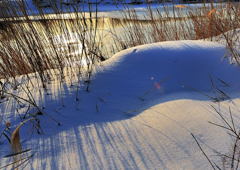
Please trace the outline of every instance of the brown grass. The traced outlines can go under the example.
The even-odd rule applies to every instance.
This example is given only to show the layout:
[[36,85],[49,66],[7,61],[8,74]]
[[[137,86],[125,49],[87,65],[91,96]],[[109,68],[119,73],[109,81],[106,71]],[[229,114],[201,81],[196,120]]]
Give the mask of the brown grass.
[[25,124],[30,121],[32,121],[35,119],[31,118],[29,119],[28,119],[22,122],[16,127],[11,136],[11,145],[12,153],[17,155],[14,155],[13,158],[13,162],[17,162],[13,164],[13,169],[18,169],[18,168],[22,163],[22,156],[21,154],[17,154],[17,153],[21,153],[22,151],[22,147],[20,139],[21,139],[20,136],[20,128]]

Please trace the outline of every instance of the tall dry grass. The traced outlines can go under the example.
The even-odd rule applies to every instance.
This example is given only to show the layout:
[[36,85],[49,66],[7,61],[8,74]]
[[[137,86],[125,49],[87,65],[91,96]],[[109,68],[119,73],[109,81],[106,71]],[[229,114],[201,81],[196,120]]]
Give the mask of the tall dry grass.
[[[20,105],[24,103],[38,111],[34,114],[30,114],[28,108],[23,117],[20,116],[22,122],[33,117],[36,118],[40,115],[45,114],[34,98],[29,85],[33,88],[47,88],[48,82],[54,79],[59,79],[60,87],[67,80],[83,83],[87,83],[86,90],[89,91],[89,87],[95,64],[111,56],[118,51],[138,45],[171,40],[207,39],[214,40],[215,36],[222,35],[235,61],[239,63],[240,56],[236,48],[237,46],[232,37],[237,35],[237,30],[240,26],[240,10],[239,5],[231,3],[213,4],[204,4],[198,8],[192,8],[185,5],[176,5],[161,7],[153,7],[149,3],[144,14],[140,16],[138,11],[127,6],[121,12],[121,18],[107,18],[99,17],[97,4],[89,4],[88,8],[88,12],[81,11],[79,6],[70,5],[69,8],[64,7],[65,14],[62,13],[63,9],[54,3],[50,4],[52,14],[46,14],[44,9],[36,4],[37,11],[32,12],[24,1],[18,1],[13,5],[4,0],[0,5],[0,71],[1,85],[0,96],[12,98]],[[12,89],[17,89],[21,88],[24,93],[26,93],[25,98],[12,93]],[[20,76],[29,82],[22,85],[18,83]],[[31,79],[34,74],[38,81],[33,83]],[[11,88],[6,88],[5,84],[10,84]],[[59,125],[61,124],[51,117],[50,118]],[[79,101],[78,91],[75,99]],[[103,41],[107,36],[107,42]],[[231,30],[231,33],[225,33]]]
[[[204,39],[213,37],[221,34],[225,35],[226,31],[235,30],[240,27],[239,18],[239,5],[230,3],[206,5],[195,9],[185,5],[176,5],[161,7],[152,7],[150,3],[147,7],[145,14],[139,16],[138,12],[126,5],[125,9],[120,12],[122,17],[109,19],[109,23],[103,18],[98,17],[97,5],[89,5],[89,12],[81,11],[80,7],[72,5],[69,9],[65,7],[65,14],[62,13],[61,6],[53,5],[51,9],[53,14],[47,15],[42,8],[38,7],[37,16],[32,16],[32,12],[24,1],[19,1],[13,6],[6,4],[3,10],[0,11],[0,16],[3,16],[0,21],[0,30],[1,34],[0,41],[0,77],[6,79],[13,78],[20,75],[27,75],[29,73],[36,73],[39,77],[43,87],[46,87],[46,82],[58,74],[63,81],[64,77],[64,70],[67,70],[71,76],[82,78],[84,77],[87,83],[91,78],[94,63],[98,62],[110,57],[118,51],[138,45],[162,41],[175,40]],[[229,47],[234,55],[233,44],[230,37],[226,35],[225,38]],[[107,34],[111,45],[109,46],[104,39]],[[105,35],[101,37],[99,33],[105,31]],[[104,25],[108,25],[107,31]]]
[[[121,18],[106,18],[99,16],[97,4],[88,4],[88,12],[81,11],[81,4],[65,6],[64,8],[56,3],[50,3],[51,14],[46,14],[45,10],[36,3],[35,11],[31,11],[27,4],[23,1],[17,1],[13,4],[6,1],[0,2],[0,36],[0,77],[3,81],[12,84],[12,88],[17,88],[19,76],[27,79],[32,87],[37,87],[31,81],[32,74],[38,78],[37,86],[46,88],[49,81],[53,79],[58,79],[61,87],[66,78],[79,83],[87,83],[86,90],[89,91],[89,86],[93,72],[95,63],[102,61],[110,57],[118,51],[138,45],[171,40],[207,39],[216,40],[212,38],[220,34],[226,42],[229,49],[235,61],[239,62],[239,53],[236,49],[236,44],[232,38],[240,25],[239,17],[240,11],[239,5],[232,3],[204,4],[198,8],[185,5],[177,5],[153,7],[148,3],[144,14],[139,15],[138,11],[126,5],[124,10],[120,11]],[[24,88],[28,97],[26,100],[30,101],[31,105],[39,110],[31,92],[28,88]],[[226,32],[232,29],[232,35]],[[2,97],[6,90],[1,90]],[[10,94],[5,92],[9,96],[15,96]],[[79,100],[78,94],[75,100]]]
[[[139,15],[140,12],[127,6],[121,13],[121,19],[115,19],[118,24],[123,28],[122,34],[119,34],[119,30],[115,27],[112,27],[111,32],[114,36],[112,37],[116,43],[117,51],[120,50],[138,45],[163,41],[176,40],[193,40],[206,39],[214,41],[221,41],[215,37],[221,35],[221,40],[225,41],[233,57],[238,61],[239,56],[235,49],[239,48],[239,44],[236,48],[236,41],[233,40],[233,36],[237,37],[236,32],[240,27],[240,7],[238,3],[228,3],[221,3],[213,4],[214,3],[203,4],[197,8],[185,5],[178,5],[153,7],[149,4],[144,14]],[[231,30],[231,33],[227,32]]]
[[[0,66],[0,76],[5,79],[14,78],[20,75],[26,75],[30,73],[36,73],[40,79],[43,87],[46,88],[46,82],[54,76],[58,74],[63,81],[64,77],[64,70],[68,65],[73,75],[82,76],[83,66],[85,63],[85,78],[90,79],[92,72],[92,67],[94,63],[101,59],[99,52],[99,45],[96,41],[96,35],[98,26],[97,11],[91,11],[87,14],[76,9],[76,12],[71,13],[66,16],[60,13],[61,9],[53,8],[54,14],[50,15],[46,15],[43,10],[39,8],[37,17],[31,16],[29,10],[24,1],[17,1],[14,6],[5,5],[5,10],[1,11],[0,15],[3,16],[0,23],[1,27],[0,52],[1,57]],[[71,70],[74,62],[80,62],[74,70]],[[90,4],[88,8],[92,8]],[[77,54],[76,51],[80,51]]]

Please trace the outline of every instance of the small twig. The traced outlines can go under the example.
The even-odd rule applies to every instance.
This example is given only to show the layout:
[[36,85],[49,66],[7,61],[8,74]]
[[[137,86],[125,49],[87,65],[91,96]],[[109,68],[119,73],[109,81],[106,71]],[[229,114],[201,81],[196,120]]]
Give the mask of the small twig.
[[31,158],[32,158],[34,154],[31,155],[25,158],[23,158],[19,160],[13,162],[4,166],[0,167],[0,169],[5,169],[5,168],[15,164],[21,161],[25,161],[23,162],[22,163],[22,164],[21,164],[16,167],[15,168],[15,169],[19,167],[20,166]]
[[203,150],[195,136],[191,133],[191,135],[197,144],[199,148],[210,164],[214,170],[216,170],[216,169],[213,164],[213,163],[209,158],[205,152]]
[[3,157],[6,158],[14,156],[27,152],[31,151],[31,149],[27,149],[25,150],[24,150],[20,152],[15,153],[6,155],[6,156]]

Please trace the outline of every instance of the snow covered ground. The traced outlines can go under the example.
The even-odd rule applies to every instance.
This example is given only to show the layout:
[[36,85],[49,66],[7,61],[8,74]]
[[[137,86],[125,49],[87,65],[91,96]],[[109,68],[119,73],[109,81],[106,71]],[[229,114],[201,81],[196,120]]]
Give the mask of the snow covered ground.
[[[20,135],[23,149],[30,149],[34,156],[26,166],[26,169],[51,169],[55,170],[62,169],[161,169],[211,169],[210,166],[190,134],[192,133],[196,136],[206,153],[212,156],[215,150],[220,151],[225,154],[229,152],[231,144],[230,137],[222,130],[208,123],[208,121],[221,123],[211,104],[225,113],[231,105],[235,121],[239,122],[239,111],[237,106],[239,102],[240,86],[239,67],[228,63],[228,52],[223,45],[206,41],[175,41],[171,42],[164,42],[140,46],[125,50],[118,53],[108,60],[99,65],[90,84],[90,91],[86,93],[84,85],[79,90],[79,101],[76,101],[77,81],[71,86],[65,82],[60,89],[58,80],[51,82],[48,87],[48,94],[44,93],[41,99],[37,88],[32,89],[34,96],[39,98],[38,104],[45,107],[44,114],[39,116],[44,134],[40,135],[31,134],[31,123],[24,125]],[[1,129],[5,126],[4,121],[10,121],[12,130],[19,121],[18,113],[12,99],[0,104],[2,116]],[[1,138],[0,161],[1,167],[12,161],[11,158],[2,158],[10,153],[9,144]],[[214,104],[211,100],[222,97],[212,87],[216,87],[226,92],[231,99]],[[210,157],[217,162],[221,161],[218,156]],[[52,118],[56,119],[62,126],[58,126]]]

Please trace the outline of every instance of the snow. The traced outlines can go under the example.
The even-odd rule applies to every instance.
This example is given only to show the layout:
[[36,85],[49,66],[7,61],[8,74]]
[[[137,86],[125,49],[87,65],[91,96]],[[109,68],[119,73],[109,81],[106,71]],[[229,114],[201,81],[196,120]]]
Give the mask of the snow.
[[[211,7],[211,3],[202,4],[204,3],[192,3],[194,4],[189,3],[187,4],[176,1],[170,2],[160,3],[157,1],[153,1],[152,3],[148,3],[144,0],[139,0],[140,4],[135,3],[131,3],[131,1],[125,1],[124,3],[121,1],[118,2],[114,1],[108,1],[104,0],[97,4],[95,0],[91,1],[86,2],[82,1],[81,3],[69,3],[62,1],[59,3],[57,2],[58,9],[58,13],[65,17],[69,17],[68,14],[76,11],[76,8],[80,12],[86,12],[86,17],[90,11],[94,13],[98,10],[98,17],[106,17],[119,18],[123,18],[123,11],[130,10],[134,10],[139,19],[149,19],[147,16],[148,12],[147,8],[150,6],[157,15],[160,10],[163,16],[166,15],[166,10],[169,12],[168,17],[177,17],[180,11],[181,15],[179,17],[189,16],[188,15],[189,12],[193,13],[197,9],[202,8],[203,6],[208,8]],[[34,16],[33,20],[39,18],[39,13],[52,14],[51,18],[52,17],[57,18],[60,16],[53,15],[56,13],[56,9],[51,7],[50,0],[43,3],[40,3],[41,11],[39,11],[35,4],[34,4],[32,0],[25,0],[24,2],[29,16]],[[20,0],[12,0],[14,1],[7,2],[19,8],[15,3]],[[213,3],[214,7],[220,6],[226,3]],[[19,12],[18,16],[25,15]],[[173,8],[175,8],[175,14],[173,14]],[[158,12],[154,11],[158,8]],[[179,6],[183,6],[180,9]],[[0,4],[1,6],[1,1]]]
[[[158,43],[136,47],[120,52],[102,64],[106,70],[101,74],[96,76],[103,76],[94,81],[97,81],[96,86],[103,86],[108,83],[113,90],[117,88],[132,89],[133,87],[137,91],[132,91],[132,93],[136,94],[147,90],[147,87],[151,87],[154,81],[158,81],[163,89],[165,94],[180,91],[188,91],[193,89],[197,89],[201,91],[210,91],[211,87],[211,79],[215,80],[215,79],[220,78],[230,84],[232,88],[239,87],[239,79],[235,76],[233,80],[232,75],[238,74],[239,68],[233,65],[229,65],[228,57],[223,57],[229,54],[228,53],[224,46],[216,43],[204,41],[172,41]],[[124,76],[127,81],[122,80]],[[153,81],[149,80],[152,78],[154,79]],[[93,84],[95,90],[94,82]]]
[[[49,96],[45,93],[43,99],[38,101],[41,105],[45,107],[43,116],[39,116],[41,120],[41,125],[44,131],[44,135],[33,135],[30,139],[29,126],[25,126],[21,132],[22,144],[25,149],[30,148],[35,155],[25,169],[131,169],[210,169],[209,164],[197,146],[190,133],[194,134],[201,143],[207,154],[212,154],[212,148],[227,153],[229,149],[230,137],[218,128],[208,123],[208,121],[221,122],[210,105],[214,105],[218,108],[205,94],[215,96],[213,85],[227,92],[233,99],[220,102],[222,111],[226,111],[231,104],[235,120],[239,122],[238,107],[233,107],[240,103],[239,96],[240,88],[239,67],[229,64],[227,56],[229,56],[228,51],[223,45],[217,43],[205,41],[187,41],[180,41],[164,42],[139,46],[119,52],[111,58],[96,67],[94,76],[90,84],[90,92],[85,92],[85,86],[81,86],[79,94],[79,101],[75,101],[78,82],[71,86],[66,82],[60,89],[58,80],[51,82],[48,87]],[[16,113],[13,103],[10,101],[1,103],[1,112]],[[5,114],[2,119],[17,123],[17,115]],[[8,143],[4,142],[0,153],[1,157],[9,154]],[[3,157],[0,162],[1,166],[12,160]],[[61,122],[62,126],[57,126],[50,116]],[[32,88],[33,94],[39,97],[38,89]],[[225,81],[230,87],[226,86],[220,79]]]

